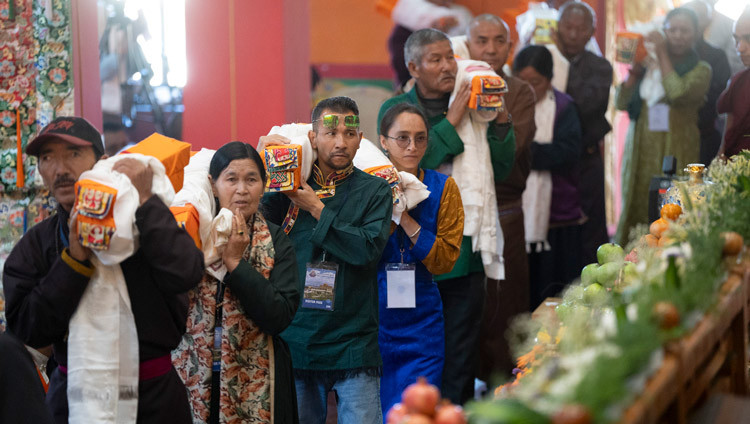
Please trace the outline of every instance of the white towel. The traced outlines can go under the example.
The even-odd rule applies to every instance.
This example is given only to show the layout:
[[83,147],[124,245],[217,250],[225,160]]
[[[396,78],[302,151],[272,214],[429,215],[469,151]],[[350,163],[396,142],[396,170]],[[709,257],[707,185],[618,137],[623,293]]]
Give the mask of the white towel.
[[136,423],[137,412],[139,371],[138,338],[126,283],[119,264],[137,250],[138,231],[135,222],[135,212],[139,205],[139,194],[126,175],[111,170],[114,164],[124,158],[133,158],[151,167],[153,171],[152,192],[168,205],[174,196],[174,190],[161,163],[155,158],[138,154],[116,156],[97,162],[93,169],[83,173],[79,179],[92,180],[118,190],[113,210],[116,228],[107,250],[95,251],[92,259],[95,271],[70,321],[68,338],[67,389],[70,423]]
[[427,0],[399,0],[391,12],[391,17],[395,23],[413,31],[432,27],[433,23],[441,18],[452,17],[456,19],[457,23],[454,27],[448,29],[447,33],[452,36],[464,33],[473,16],[469,10],[463,6],[455,4],[451,4],[447,6],[439,6]]
[[191,157],[189,163],[184,169],[184,180],[182,189],[176,194],[170,206],[183,206],[189,203],[195,207],[199,215],[199,232],[203,246],[207,241],[211,227],[211,224],[214,218],[216,205],[208,177],[208,173],[211,160],[215,152],[214,150],[204,148]]
[[[281,135],[289,139],[292,144],[298,144],[302,146],[302,178],[306,181],[310,176],[313,163],[317,160],[317,153],[313,150],[308,137],[308,132],[312,130],[312,124],[293,123],[280,126],[274,126],[267,135]],[[402,170],[399,174],[401,180],[399,184],[400,190],[396,192],[399,201],[394,205],[392,219],[398,226],[403,210],[411,210],[428,197],[430,193],[426,186],[415,176]],[[353,160],[354,166],[363,171],[372,167],[384,165],[394,166],[375,143],[363,138]]]
[[[524,220],[525,236],[527,244],[540,243],[547,247],[547,234],[549,226],[552,189],[552,181],[550,171],[532,170],[527,178],[526,188],[522,196],[522,202],[524,214]],[[552,143],[554,127],[554,118],[556,111],[554,92],[551,88],[545,95],[544,99],[535,104],[535,115],[536,131],[533,141],[543,144]]]
[[551,53],[553,61],[553,69],[552,86],[559,91],[565,93],[567,90],[567,86],[570,64],[569,62],[554,44],[546,45],[545,46]]
[[[464,152],[454,158],[452,164],[452,175],[460,191],[465,214],[464,235],[472,238],[472,251],[481,253],[485,273],[488,278],[500,280],[504,279],[504,265],[503,256],[504,240],[499,221],[492,164],[489,146],[487,139],[488,123],[496,118],[498,112],[488,111],[479,111],[467,108],[466,114],[455,129],[464,144]],[[452,103],[461,84],[466,81],[470,82],[474,76],[487,75],[498,76],[487,63],[481,61],[459,60],[455,88],[450,99]]]

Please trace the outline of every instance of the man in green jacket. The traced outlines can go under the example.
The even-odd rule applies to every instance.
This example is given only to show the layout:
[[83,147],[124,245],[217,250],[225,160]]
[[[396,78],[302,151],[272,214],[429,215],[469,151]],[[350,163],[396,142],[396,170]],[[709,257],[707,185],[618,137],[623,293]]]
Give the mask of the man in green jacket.
[[[464,150],[463,142],[457,133],[456,128],[465,115],[470,95],[470,83],[462,82],[453,102],[449,107],[450,97],[456,83],[457,64],[450,41],[444,33],[433,29],[425,29],[414,32],[407,41],[404,50],[406,64],[416,83],[411,91],[388,100],[381,106],[378,122],[391,106],[404,102],[419,105],[429,118],[430,130],[427,150],[420,164],[421,168],[436,169],[447,163]],[[462,404],[473,397],[478,361],[479,333],[484,302],[485,286],[485,277],[479,252],[472,252],[470,237],[464,237],[459,259],[450,273],[436,276],[443,304],[446,337],[445,364],[442,382],[442,396],[458,404]],[[514,161],[515,136],[508,114],[505,122],[490,122],[487,133],[495,182],[502,181],[510,172]]]
[[303,299],[292,323],[282,334],[292,353],[300,422],[319,424],[325,422],[328,392],[332,390],[337,394],[339,423],[383,423],[379,391],[382,362],[378,347],[378,304],[377,265],[389,235],[392,207],[392,191],[384,179],[370,175],[353,167],[353,159],[362,137],[359,127],[358,107],[351,98],[335,97],[321,101],[314,109],[312,115],[313,129],[309,134],[310,142],[318,157],[311,176],[297,191],[267,194],[263,199],[263,212],[267,219],[283,227],[295,247]]

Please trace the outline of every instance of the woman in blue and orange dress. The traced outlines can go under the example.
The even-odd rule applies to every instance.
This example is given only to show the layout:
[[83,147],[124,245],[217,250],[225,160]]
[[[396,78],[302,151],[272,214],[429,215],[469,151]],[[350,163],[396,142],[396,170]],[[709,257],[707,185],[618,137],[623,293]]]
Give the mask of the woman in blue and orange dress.
[[[431,384],[440,386],[444,360],[444,328],[441,298],[437,285],[433,280],[433,275],[449,272],[458,258],[463,234],[464,213],[458,187],[452,178],[433,170],[419,169],[419,163],[427,150],[429,122],[420,108],[404,103],[395,105],[384,114],[380,124],[380,142],[396,169],[416,175],[428,188],[430,195],[413,209],[402,213],[399,225],[392,224],[393,230],[382,255],[378,273],[380,312],[379,345],[383,361],[383,374],[381,380],[381,402],[384,413],[400,400],[401,392],[419,377],[424,375]],[[400,263],[414,265],[415,295],[415,308],[388,308],[387,265]]]

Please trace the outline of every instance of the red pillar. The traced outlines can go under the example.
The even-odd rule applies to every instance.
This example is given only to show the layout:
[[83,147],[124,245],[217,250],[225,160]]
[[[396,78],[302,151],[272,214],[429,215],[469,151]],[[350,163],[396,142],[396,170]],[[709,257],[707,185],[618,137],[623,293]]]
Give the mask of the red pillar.
[[75,115],[86,118],[98,129],[102,130],[101,87],[99,69],[99,59],[97,7],[97,0],[72,0],[71,5],[72,40],[73,60],[74,92],[74,107]]
[[213,2],[186,2],[186,40],[188,72],[184,95],[183,139],[197,147],[217,148],[233,139],[243,141],[256,145],[259,136],[265,135],[272,126],[288,122],[309,120],[310,99],[309,38],[309,2],[294,0],[264,1],[257,0],[224,0]]

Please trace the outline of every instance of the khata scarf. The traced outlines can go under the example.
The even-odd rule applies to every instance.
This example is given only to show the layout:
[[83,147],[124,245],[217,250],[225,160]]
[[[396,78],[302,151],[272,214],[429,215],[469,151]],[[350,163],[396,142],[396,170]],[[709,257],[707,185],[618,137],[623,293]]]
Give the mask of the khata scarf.
[[[229,288],[225,288],[222,303],[222,324],[220,398],[220,422],[270,423],[274,414],[274,358],[272,337],[262,332],[253,321],[248,318],[237,298],[233,296]],[[194,421],[208,422],[211,400],[212,354],[217,288],[222,283],[207,272],[197,288],[189,292],[190,305],[186,331],[179,346],[172,354],[173,364],[187,387]],[[248,222],[252,229],[252,239],[243,256],[243,261],[249,262],[255,270],[268,279],[273,268],[275,253],[271,236],[265,220],[258,211]]]
[[[353,163],[343,170],[339,170],[332,172],[326,179],[323,175],[316,162],[312,168],[312,175],[316,183],[322,187],[315,191],[319,198],[326,198],[334,196],[338,184],[352,174],[354,168]],[[300,209],[292,202],[289,206],[289,208],[282,224],[282,228],[287,235],[291,230],[297,218]]]

